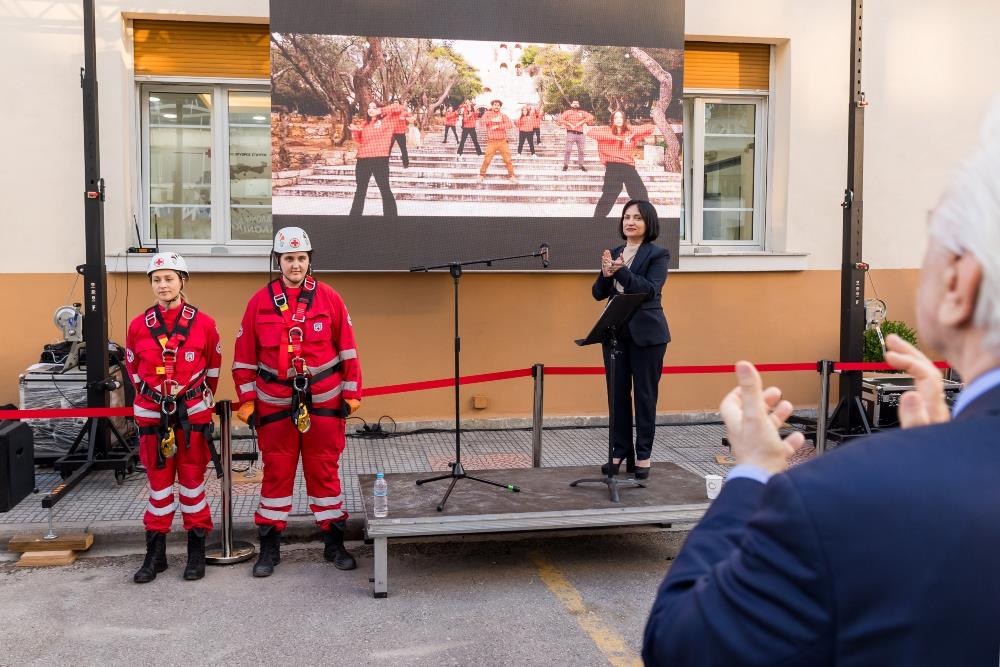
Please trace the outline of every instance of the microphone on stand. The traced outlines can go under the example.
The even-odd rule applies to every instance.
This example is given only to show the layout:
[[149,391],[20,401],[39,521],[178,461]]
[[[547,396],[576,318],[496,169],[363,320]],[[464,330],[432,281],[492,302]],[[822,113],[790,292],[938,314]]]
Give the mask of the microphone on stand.
[[539,249],[543,264],[543,268],[548,268],[550,259],[549,245],[546,243],[542,243]]

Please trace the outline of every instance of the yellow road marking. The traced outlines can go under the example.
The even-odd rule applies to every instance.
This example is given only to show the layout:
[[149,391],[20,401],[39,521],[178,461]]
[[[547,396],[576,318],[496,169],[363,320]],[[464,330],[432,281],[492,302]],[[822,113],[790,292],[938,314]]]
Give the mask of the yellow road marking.
[[614,667],[628,667],[641,666],[642,662],[637,654],[631,650],[623,638],[616,632],[607,627],[600,618],[584,603],[581,595],[563,573],[556,568],[540,553],[532,552],[531,557],[538,571],[541,580],[576,620],[578,624]]

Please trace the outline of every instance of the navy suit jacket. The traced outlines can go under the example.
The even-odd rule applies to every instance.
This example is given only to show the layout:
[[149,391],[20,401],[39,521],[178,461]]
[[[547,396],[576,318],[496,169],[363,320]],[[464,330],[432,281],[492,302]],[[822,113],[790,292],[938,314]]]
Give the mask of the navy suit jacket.
[[872,665],[996,666],[1000,660],[1000,387],[995,387],[968,405],[951,423],[887,432],[858,441],[761,483],[739,478],[729,481],[679,553],[657,595],[645,633],[643,657],[649,665]]
[[[615,279],[621,283],[626,294],[646,293],[647,297],[628,323],[629,334],[636,345],[649,346],[670,343],[670,335],[661,300],[662,289],[667,277],[670,254],[667,249],[645,241],[639,248],[630,267],[622,267],[611,277],[604,277],[603,273],[599,274],[592,288],[592,294],[596,300],[602,300],[618,294],[614,284]],[[612,250],[612,259],[617,259],[624,249],[623,245]]]

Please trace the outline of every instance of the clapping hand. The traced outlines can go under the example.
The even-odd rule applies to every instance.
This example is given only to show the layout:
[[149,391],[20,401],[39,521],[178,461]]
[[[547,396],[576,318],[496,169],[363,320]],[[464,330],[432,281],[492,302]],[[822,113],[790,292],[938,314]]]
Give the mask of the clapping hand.
[[778,429],[792,413],[793,407],[790,402],[781,398],[781,392],[776,386],[762,390],[762,381],[755,367],[749,362],[741,361],[736,364],[737,385],[722,401],[720,409],[733,455],[737,463],[751,464],[774,474],[786,470],[788,459],[804,441],[802,432],[795,432],[782,439],[779,434]]
[[610,250],[605,249],[601,255],[602,275],[605,277],[611,277],[615,271],[612,270],[613,262]]
[[934,365],[932,361],[915,347],[897,335],[891,333],[886,340],[886,362],[893,367],[904,372],[913,377],[915,389],[904,393],[900,398],[898,413],[902,429],[945,422],[950,419],[950,414],[945,398],[941,372]]

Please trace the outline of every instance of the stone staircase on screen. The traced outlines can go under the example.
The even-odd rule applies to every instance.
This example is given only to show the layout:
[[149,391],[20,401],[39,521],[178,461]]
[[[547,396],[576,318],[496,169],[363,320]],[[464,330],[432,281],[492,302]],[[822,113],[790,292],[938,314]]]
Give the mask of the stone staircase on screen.
[[[482,157],[477,155],[471,141],[467,141],[461,158],[456,153],[457,145],[450,133],[447,144],[441,144],[441,133],[436,131],[425,134],[422,147],[409,149],[409,167],[404,169],[398,147],[394,147],[390,159],[392,189],[397,202],[463,202],[490,205],[535,205],[550,204],[592,207],[600,198],[604,169],[598,158],[596,142],[588,139],[585,155],[585,172],[578,168],[574,150],[568,171],[562,172],[565,131],[549,121],[542,128],[542,144],[536,147],[536,157],[531,156],[526,143],[520,156],[516,151],[516,132],[510,132],[510,144],[517,182],[506,179],[506,170],[499,155],[494,158],[484,181],[478,180]],[[281,197],[324,197],[351,200],[356,192],[354,166],[315,164],[312,175],[300,177],[296,185],[276,188],[275,195]],[[659,206],[679,207],[682,196],[681,174],[666,173],[659,165],[638,161],[637,166],[653,202]],[[367,200],[380,200],[378,188],[372,180],[367,193]],[[629,199],[623,190],[617,204],[623,204]],[[480,146],[485,150],[485,141],[480,140]],[[517,210],[525,211],[525,206],[517,206]],[[580,215],[590,215],[589,211],[581,211]],[[546,215],[540,209],[535,215]]]

